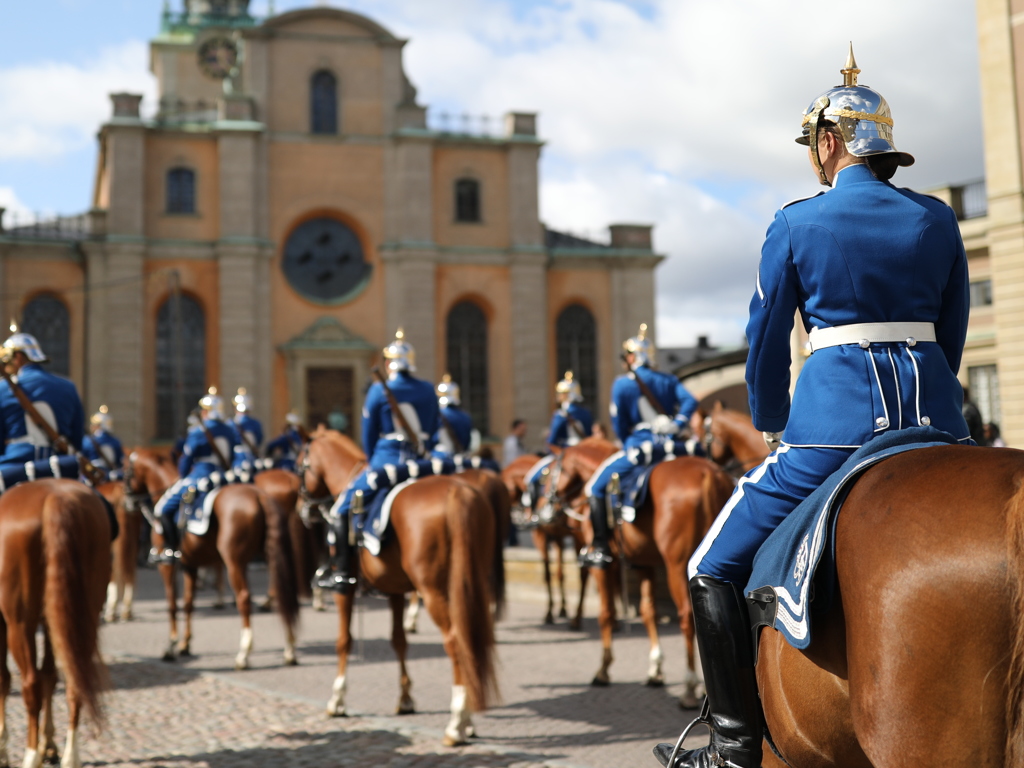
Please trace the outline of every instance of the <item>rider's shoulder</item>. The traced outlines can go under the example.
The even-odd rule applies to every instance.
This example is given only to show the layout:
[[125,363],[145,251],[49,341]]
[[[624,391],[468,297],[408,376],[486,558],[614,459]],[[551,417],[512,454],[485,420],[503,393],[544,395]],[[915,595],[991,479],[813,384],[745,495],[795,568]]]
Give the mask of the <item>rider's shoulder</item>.
[[797,212],[804,208],[809,208],[805,204],[826,194],[826,191],[819,191],[813,195],[796,198],[782,205],[779,210],[786,211],[786,215]]

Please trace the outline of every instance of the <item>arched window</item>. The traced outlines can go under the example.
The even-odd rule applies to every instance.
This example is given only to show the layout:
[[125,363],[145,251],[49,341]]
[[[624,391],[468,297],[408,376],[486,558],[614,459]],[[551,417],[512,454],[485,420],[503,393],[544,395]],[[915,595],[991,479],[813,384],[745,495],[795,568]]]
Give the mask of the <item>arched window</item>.
[[166,182],[166,213],[185,214],[191,214],[196,212],[195,199],[195,174],[193,170],[179,167],[168,170]]
[[327,70],[321,70],[312,75],[310,89],[311,121],[311,133],[318,134],[336,134],[338,130],[337,109],[337,82],[335,76]]
[[53,294],[40,294],[25,305],[22,314],[22,330],[36,338],[41,348],[50,361],[46,366],[54,373],[66,376],[70,374],[69,354],[70,350],[70,322],[69,313],[64,303]]
[[455,181],[455,200],[456,222],[481,222],[480,187],[479,181],[473,179],[463,178]]
[[487,319],[480,307],[468,300],[455,305],[448,314],[446,326],[447,357],[448,371],[461,388],[462,406],[473,418],[474,425],[482,435],[489,435],[488,351],[487,346]]
[[172,440],[184,433],[187,415],[206,391],[205,344],[205,319],[203,310],[199,303],[188,295],[172,295],[158,308],[156,338],[156,374],[157,414],[156,439]]
[[558,367],[557,372],[560,377],[566,370],[572,370],[575,378],[580,384],[585,404],[596,415],[599,411],[598,407],[596,323],[590,311],[580,304],[572,304],[564,309],[559,315],[556,322],[557,355]]

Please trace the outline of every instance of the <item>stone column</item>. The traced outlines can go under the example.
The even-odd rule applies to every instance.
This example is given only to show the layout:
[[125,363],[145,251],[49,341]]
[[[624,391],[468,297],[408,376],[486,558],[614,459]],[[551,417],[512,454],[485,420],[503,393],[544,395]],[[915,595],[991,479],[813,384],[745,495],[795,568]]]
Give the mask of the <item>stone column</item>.
[[96,308],[96,313],[103,313],[101,333],[90,326],[90,354],[102,345],[104,349],[97,359],[89,355],[90,380],[96,368],[103,366],[97,376],[98,392],[90,391],[90,409],[100,403],[92,401],[97,395],[109,405],[115,414],[118,434],[127,446],[140,444],[150,437],[143,422],[142,362],[143,358],[144,270],[145,245],[141,243],[107,243],[104,277],[112,286],[91,296],[90,304],[102,303],[102,308]]
[[509,268],[512,314],[513,393],[514,418],[525,418],[528,424],[527,448],[538,449],[542,447],[541,433],[546,426],[550,415],[551,392],[547,366],[548,317],[547,302],[547,255],[543,253],[522,253],[513,254]]
[[382,254],[385,266],[386,282],[386,342],[391,340],[396,329],[402,327],[409,342],[416,351],[417,376],[429,381],[436,381],[436,366],[435,353],[439,321],[437,315],[435,297],[437,252],[432,249],[403,249],[399,251],[386,251]]
[[612,359],[617,359],[621,353],[621,345],[627,338],[637,335],[641,324],[646,323],[648,327],[647,335],[656,345],[656,334],[653,266],[650,257],[635,265],[626,262],[615,267],[610,271],[611,288],[612,339],[609,340]]

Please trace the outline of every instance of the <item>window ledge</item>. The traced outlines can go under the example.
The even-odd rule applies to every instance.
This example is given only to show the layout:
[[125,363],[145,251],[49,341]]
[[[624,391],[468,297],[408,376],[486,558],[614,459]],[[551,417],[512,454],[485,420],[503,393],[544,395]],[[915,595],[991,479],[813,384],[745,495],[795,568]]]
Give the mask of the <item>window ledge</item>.
[[177,212],[165,211],[161,213],[164,216],[178,218],[202,218],[202,214],[198,212]]

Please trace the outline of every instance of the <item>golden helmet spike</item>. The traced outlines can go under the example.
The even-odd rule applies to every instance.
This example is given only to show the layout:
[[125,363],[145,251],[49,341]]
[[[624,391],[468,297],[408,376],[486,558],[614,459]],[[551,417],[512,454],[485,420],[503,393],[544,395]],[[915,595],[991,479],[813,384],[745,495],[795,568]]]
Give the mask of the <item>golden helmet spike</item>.
[[404,338],[404,331],[402,327],[399,327],[396,332],[395,337],[396,340],[403,340]]
[[646,323],[641,323],[639,330],[638,337],[636,337],[640,340],[646,339],[646,334],[648,327]]
[[849,52],[845,67],[840,71],[844,78],[843,85],[847,87],[858,85],[858,76],[861,71],[857,66],[851,41],[849,45]]
[[108,414],[109,410],[107,405],[104,404],[99,407],[99,413],[104,414]]
[[572,370],[567,370],[564,375],[564,379],[569,382],[573,381],[574,375]]
[[18,325],[16,319],[12,318],[9,327],[10,333],[18,333]]
[[212,395],[216,395],[218,391],[216,386],[210,386],[208,390],[208,394]]

